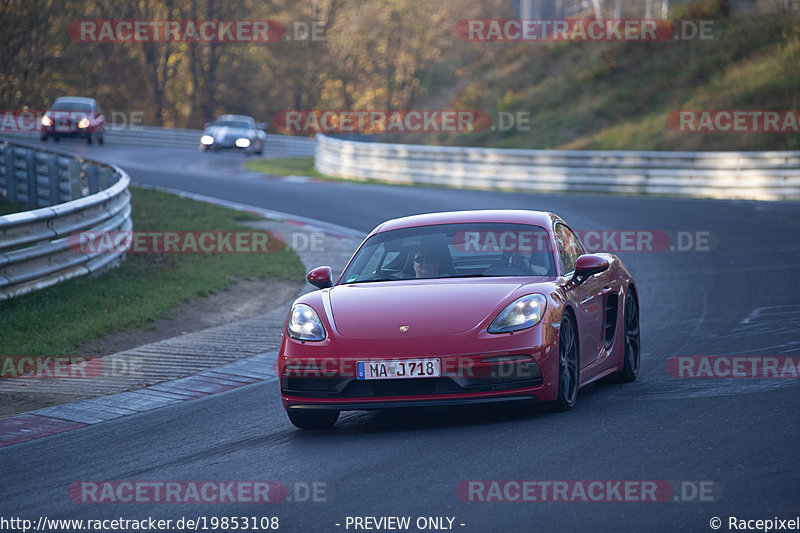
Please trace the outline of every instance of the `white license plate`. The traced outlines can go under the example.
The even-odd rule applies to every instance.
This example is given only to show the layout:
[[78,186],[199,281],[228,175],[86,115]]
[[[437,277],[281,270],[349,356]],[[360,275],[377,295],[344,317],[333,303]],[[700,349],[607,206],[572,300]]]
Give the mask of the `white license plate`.
[[426,378],[441,377],[441,366],[440,359],[411,359],[399,361],[361,361],[357,362],[357,380],[393,379]]

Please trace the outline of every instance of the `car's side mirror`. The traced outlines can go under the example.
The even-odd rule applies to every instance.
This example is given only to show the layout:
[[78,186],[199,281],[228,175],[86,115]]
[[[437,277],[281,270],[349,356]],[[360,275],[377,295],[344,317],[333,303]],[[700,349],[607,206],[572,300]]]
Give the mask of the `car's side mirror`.
[[332,287],[332,270],[330,266],[323,266],[312,269],[307,276],[307,281],[311,284],[321,289]]
[[267,127],[267,123],[265,122],[258,122],[260,123],[256,123],[256,128],[260,130],[265,130]]
[[603,256],[591,254],[585,254],[577,258],[573,279],[578,285],[591,276],[609,269],[609,261]]
[[209,128],[212,124],[212,122],[206,122],[204,126],[204,130],[206,128]]

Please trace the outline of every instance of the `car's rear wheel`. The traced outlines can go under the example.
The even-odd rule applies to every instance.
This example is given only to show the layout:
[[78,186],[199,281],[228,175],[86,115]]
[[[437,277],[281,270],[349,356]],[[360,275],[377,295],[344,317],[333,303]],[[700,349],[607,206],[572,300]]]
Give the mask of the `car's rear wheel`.
[[286,412],[292,424],[301,429],[326,429],[332,427],[338,419],[340,413],[338,410],[318,409],[291,409]]
[[635,380],[639,372],[641,354],[639,312],[637,302],[635,296],[629,289],[625,297],[623,324],[624,322],[624,348],[623,365],[620,371],[613,375],[618,381],[629,382]]
[[40,135],[40,139],[43,141],[47,141],[48,137],[47,133],[41,133]]
[[552,404],[553,411],[565,411],[570,409],[576,404],[578,389],[579,365],[579,351],[574,323],[569,313],[564,313],[559,330],[559,359],[558,382],[558,391],[556,399]]
[[86,141],[89,145],[93,144],[93,142],[94,134],[90,132],[90,133],[87,134]]

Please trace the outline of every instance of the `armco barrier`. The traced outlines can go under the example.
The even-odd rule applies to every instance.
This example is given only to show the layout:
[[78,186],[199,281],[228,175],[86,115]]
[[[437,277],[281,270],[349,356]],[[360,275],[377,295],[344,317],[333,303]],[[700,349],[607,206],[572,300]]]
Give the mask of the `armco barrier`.
[[[112,124],[107,126],[104,135],[104,143],[114,146],[143,146],[198,149],[203,130],[162,128],[163,127],[133,125],[129,126],[116,126]],[[310,138],[271,134],[267,134],[265,151],[271,154],[288,157],[313,156],[315,152],[316,142]],[[38,131],[31,132],[5,132],[3,135],[31,139],[38,139]]]
[[11,201],[27,204],[33,210],[0,216],[0,300],[9,298],[46,287],[70,278],[95,272],[118,259],[121,253],[80,253],[68,247],[67,237],[74,232],[119,230],[126,231],[132,230],[129,184],[131,178],[120,168],[73,156],[67,153],[43,148],[17,141],[3,141],[0,145],[0,195]]
[[[113,145],[179,147],[198,149],[200,144],[201,130],[163,128],[147,126],[131,126],[126,128],[117,128],[111,127],[106,130],[105,141],[109,144]],[[313,156],[316,144],[312,138],[294,137],[283,135],[268,134],[265,149],[271,153],[277,153],[286,157]]]
[[601,192],[737,199],[781,200],[800,200],[800,151],[747,152],[582,151],[502,149],[394,144],[343,140],[318,134],[314,167],[319,171],[328,175],[361,179],[379,179],[393,182],[550,192]]

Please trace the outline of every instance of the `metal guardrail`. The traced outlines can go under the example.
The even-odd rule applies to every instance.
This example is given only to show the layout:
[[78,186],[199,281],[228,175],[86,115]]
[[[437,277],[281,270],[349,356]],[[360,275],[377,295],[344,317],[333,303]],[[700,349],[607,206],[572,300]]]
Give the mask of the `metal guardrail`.
[[[147,146],[165,146],[198,149],[202,130],[182,129],[175,129],[147,126],[140,127],[132,126],[125,128],[108,128],[105,133],[105,142],[114,145]],[[278,153],[287,157],[308,156],[314,156],[316,143],[313,139],[272,134],[267,134],[267,140],[265,150]]]
[[[108,125],[104,133],[104,143],[114,146],[144,146],[198,149],[203,130],[166,128],[151,126],[118,126]],[[316,145],[315,139],[302,137],[294,137],[286,135],[268,134],[265,150],[273,154],[289,157],[314,156]],[[4,135],[32,139],[38,139],[39,133],[35,132],[4,132]]]
[[76,232],[131,230],[129,176],[118,167],[76,157],[71,154],[16,141],[4,141],[0,146],[0,195],[9,200],[26,204],[34,210],[0,216],[0,300],[6,299],[50,286],[67,279],[95,272],[119,259],[122,249],[115,253],[83,252],[67,238]]
[[746,152],[581,151],[504,149],[412,145],[349,141],[318,134],[315,166],[318,171],[328,175],[361,179],[378,179],[393,182],[550,192],[589,192],[649,194],[730,199],[790,200],[800,199],[800,151]]

